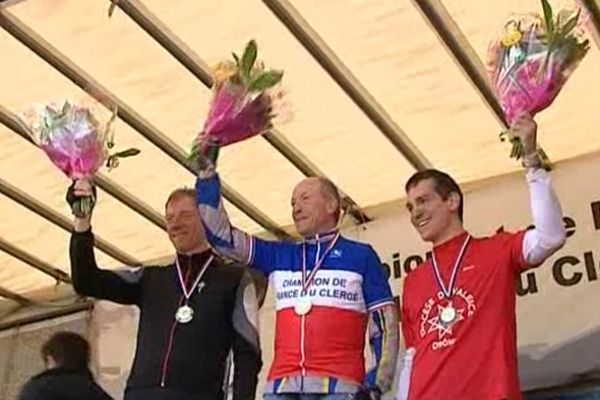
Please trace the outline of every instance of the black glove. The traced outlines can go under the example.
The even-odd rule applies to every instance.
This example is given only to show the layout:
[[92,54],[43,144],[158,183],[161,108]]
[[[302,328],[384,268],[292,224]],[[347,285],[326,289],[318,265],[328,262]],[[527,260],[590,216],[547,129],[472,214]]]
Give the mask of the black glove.
[[375,385],[376,386],[365,387],[361,387],[358,392],[356,392],[353,398],[355,400],[380,400],[382,396],[382,393],[379,387]]
[[75,193],[75,181],[69,186],[65,198],[71,209],[73,214],[78,218],[82,218],[88,216],[91,212],[96,203],[97,195],[97,191],[95,185],[92,185],[92,196],[77,196]]

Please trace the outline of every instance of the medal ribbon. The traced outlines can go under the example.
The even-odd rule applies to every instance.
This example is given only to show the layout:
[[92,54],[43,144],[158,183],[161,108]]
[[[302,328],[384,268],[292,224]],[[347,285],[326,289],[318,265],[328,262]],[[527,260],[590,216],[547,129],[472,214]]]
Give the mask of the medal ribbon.
[[453,267],[451,275],[450,280],[447,287],[443,281],[438,265],[435,255],[435,251],[432,251],[432,262],[435,274],[436,281],[443,293],[445,298],[449,300],[452,296],[453,291],[456,283],[458,272],[459,267],[466,252],[467,247],[472,236],[468,235],[462,245],[461,249]]
[[317,271],[322,265],[324,261],[329,254],[332,250],[340,237],[340,232],[338,231],[321,257],[319,257],[320,249],[320,244],[319,239],[317,234],[317,253],[315,259],[315,263],[313,268],[308,277],[306,276],[307,272],[307,247],[306,242],[303,243],[302,256],[302,290],[303,292],[307,291],[309,287],[312,283],[315,277]]
[[[181,267],[177,256],[176,259],[176,265],[179,279],[184,295],[187,304],[187,302],[193,293],[196,287],[199,283],[202,277],[206,271],[209,265],[214,259],[214,255],[211,255],[208,259],[204,264],[202,268],[194,282],[189,291],[188,291],[181,271]],[[191,269],[191,264],[190,267]]]

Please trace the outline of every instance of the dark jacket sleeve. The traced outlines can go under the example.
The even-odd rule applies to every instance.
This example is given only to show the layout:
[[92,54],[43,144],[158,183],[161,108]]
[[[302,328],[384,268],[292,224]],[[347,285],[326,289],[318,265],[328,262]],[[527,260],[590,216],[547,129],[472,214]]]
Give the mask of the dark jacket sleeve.
[[255,399],[256,389],[258,381],[258,375],[262,366],[261,352],[259,339],[258,324],[258,305],[255,286],[252,278],[247,270],[243,271],[236,295],[236,302],[233,315],[234,336],[233,347],[234,374],[233,387],[233,400],[251,400]]
[[31,380],[25,384],[20,393],[17,400],[44,400],[46,393],[43,391],[41,385],[37,384],[35,380]]
[[72,280],[74,289],[78,294],[107,300],[122,304],[140,304],[143,270],[141,269],[135,272],[129,271],[111,271],[99,269],[96,262],[94,254],[94,237],[91,230],[84,232],[73,232],[71,237],[70,246],[70,256]]
[[114,400],[107,392],[103,390],[101,386],[94,382],[92,382],[93,386],[93,395],[94,400]]

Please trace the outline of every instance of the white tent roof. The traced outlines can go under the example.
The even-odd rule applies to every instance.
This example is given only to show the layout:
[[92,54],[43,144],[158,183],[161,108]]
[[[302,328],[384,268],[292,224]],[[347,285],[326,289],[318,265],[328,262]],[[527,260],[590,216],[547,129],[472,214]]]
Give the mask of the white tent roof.
[[[102,240],[98,257],[102,266],[115,267],[164,257],[172,253],[161,216],[166,195],[176,187],[193,184],[193,174],[183,166],[183,155],[202,123],[211,97],[209,66],[229,56],[231,50],[239,51],[250,38],[257,38],[261,58],[270,66],[285,69],[284,84],[294,117],[267,135],[224,149],[219,161],[222,178],[227,183],[228,210],[236,226],[257,233],[292,234],[289,198],[293,186],[306,175],[323,175],[332,179],[355,206],[350,223],[376,218],[378,206],[402,198],[402,184],[417,169],[432,166],[449,171],[463,184],[515,171],[518,167],[497,135],[504,127],[488,88],[483,65],[488,42],[511,12],[539,10],[539,1],[419,0],[407,1],[231,0],[212,2],[186,0],[120,0],[111,19],[106,15],[111,1],[87,0],[9,0],[0,3],[0,173],[0,249],[0,292],[14,304],[58,298],[69,292],[67,282],[55,287],[56,277],[68,280],[69,211],[62,198],[69,183],[34,146],[22,137],[13,117],[31,105],[67,98],[97,104],[107,117],[113,104],[120,106],[115,138],[118,146],[141,148],[141,156],[123,161],[119,168],[99,178],[100,193],[93,229]],[[600,151],[595,93],[600,90],[599,59],[600,1],[583,1],[590,12],[589,30],[596,42],[553,106],[539,116],[540,141],[553,162]],[[573,3],[554,0],[555,6]]]

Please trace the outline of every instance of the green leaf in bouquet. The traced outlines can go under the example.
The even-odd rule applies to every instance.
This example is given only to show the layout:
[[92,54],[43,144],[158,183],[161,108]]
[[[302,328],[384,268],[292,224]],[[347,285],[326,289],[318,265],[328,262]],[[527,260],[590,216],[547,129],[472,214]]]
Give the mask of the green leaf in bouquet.
[[139,149],[135,148],[130,148],[113,154],[113,157],[122,158],[132,157],[137,155],[140,154],[141,151]]
[[240,69],[243,79],[248,82],[250,79],[251,72],[254,65],[256,61],[257,55],[257,45],[255,41],[251,40],[247,44],[241,59],[240,64]]
[[193,168],[200,168],[202,164],[203,158],[199,139],[197,137],[194,141],[188,154],[187,153],[186,161],[189,166]]
[[67,101],[65,101],[61,110],[61,115],[65,115],[68,114],[68,113],[72,107],[70,103]]
[[250,83],[249,88],[250,91],[261,92],[273,87],[280,82],[283,76],[283,71],[270,70],[260,74]]
[[109,172],[113,169],[118,167],[119,163],[119,158],[112,155],[113,156],[109,156],[106,161],[106,167],[108,168]]
[[62,127],[67,124],[67,114],[62,111],[58,112],[49,106],[45,106],[46,114],[43,119],[45,127],[50,132]]
[[200,147],[197,140],[194,140],[193,146],[192,144],[189,154],[186,157],[188,161],[193,162],[199,156],[200,152]]
[[[523,156],[523,144],[519,138],[511,135],[510,130],[506,130],[501,132],[499,136],[501,141],[504,142],[508,140],[511,145],[510,158],[513,158],[517,160],[521,159]],[[553,166],[549,158],[542,148],[538,146],[537,149],[541,162],[541,167],[548,171],[553,170]]]
[[546,55],[543,62],[538,71],[538,80],[541,80],[546,72],[549,63],[550,57],[556,46],[557,39],[557,32],[555,32],[554,20],[553,11],[551,6],[547,0],[541,0],[546,28],[548,36],[548,47]]
[[543,11],[545,21],[547,30],[551,37],[554,31],[554,22],[553,11],[551,6],[547,0],[541,0]]
[[216,166],[216,164],[220,149],[219,142],[215,140],[211,140],[205,150],[203,150],[198,139],[194,141],[194,142],[191,148],[190,153],[186,156],[188,165],[195,169],[199,169],[201,170],[208,167],[209,165]]
[[232,55],[235,61],[235,62],[239,69],[240,64],[240,60],[238,55],[234,52],[232,52]]
[[555,168],[554,167],[553,163],[552,163],[547,154],[542,148],[538,146],[537,151],[541,161],[542,168],[548,171],[550,171]]
[[538,82],[541,82],[547,70],[549,64],[550,58],[551,55],[554,49],[554,42],[551,42],[548,48],[544,61],[540,67],[537,73],[537,78]]
[[560,32],[562,37],[566,37],[577,25],[580,15],[581,10],[580,9],[577,13],[568,20],[567,21],[562,28]]
[[52,122],[51,121],[56,118],[61,114],[58,112],[53,108],[49,105],[44,106],[44,119],[46,123],[47,126],[50,126]]
[[520,139],[515,137],[511,137],[510,140],[511,144],[512,144],[510,156],[511,158],[515,158],[517,160],[521,159],[523,152],[523,147],[522,143]]
[[[118,115],[118,106],[115,104],[111,117],[107,123],[104,130],[102,139],[106,141],[106,145],[109,150],[114,147],[114,131],[112,130],[112,126]],[[94,118],[93,117],[90,112],[90,118]]]
[[219,155],[220,149],[218,142],[211,142],[208,146],[204,155],[203,153],[203,156],[211,162],[213,166],[216,166],[216,163]]
[[106,161],[106,166],[109,170],[109,171],[119,166],[119,158],[125,158],[134,156],[139,154],[141,150],[134,148],[130,148],[125,150],[118,152],[109,156]]

